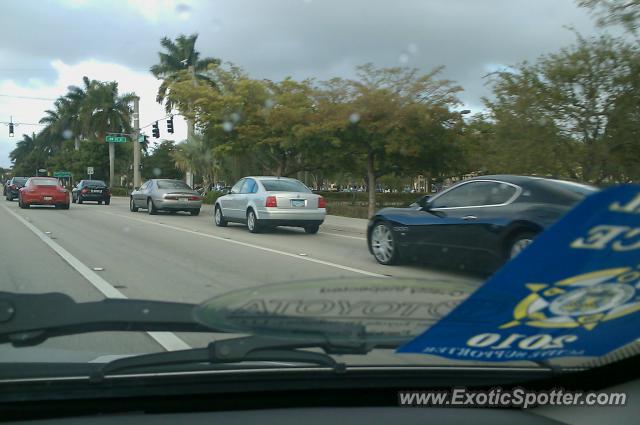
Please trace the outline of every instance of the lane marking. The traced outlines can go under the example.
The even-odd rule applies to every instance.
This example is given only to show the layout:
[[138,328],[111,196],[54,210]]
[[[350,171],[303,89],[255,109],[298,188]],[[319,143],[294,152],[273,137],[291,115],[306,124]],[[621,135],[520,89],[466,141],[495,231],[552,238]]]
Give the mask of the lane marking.
[[367,239],[363,237],[360,237],[345,235],[321,231],[317,233],[322,234],[333,236],[346,238],[359,240],[366,241]]
[[235,240],[224,237],[187,229],[162,223],[146,220],[131,216],[127,216],[105,211],[98,211],[101,213],[111,215],[152,225],[168,228],[174,230],[209,238],[225,242],[260,250],[271,253],[285,256],[297,259],[303,261],[307,261],[364,275],[374,277],[388,278],[388,276],[331,262],[308,257],[302,257],[297,254],[278,250],[240,241]]
[[[1,206],[19,221],[55,252],[107,298],[114,299],[127,299],[126,296],[93,271],[60,245],[54,241],[43,232],[21,216],[4,205]],[[189,345],[172,332],[146,332],[150,337],[163,347],[166,351],[172,351],[183,350],[191,348]]]

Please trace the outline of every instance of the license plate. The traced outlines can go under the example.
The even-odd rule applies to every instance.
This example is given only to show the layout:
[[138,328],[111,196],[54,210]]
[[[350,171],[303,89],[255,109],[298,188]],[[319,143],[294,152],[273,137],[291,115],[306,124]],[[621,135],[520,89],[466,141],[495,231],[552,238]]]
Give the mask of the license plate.
[[180,201],[184,202],[188,201],[189,198],[179,198]]
[[102,193],[102,191],[100,190],[91,190],[92,193]]
[[49,196],[45,196],[44,195],[43,200],[47,201],[51,201],[52,199],[53,198]]
[[304,207],[305,205],[305,200],[301,200],[293,199],[295,200],[291,200],[291,206],[294,207]]

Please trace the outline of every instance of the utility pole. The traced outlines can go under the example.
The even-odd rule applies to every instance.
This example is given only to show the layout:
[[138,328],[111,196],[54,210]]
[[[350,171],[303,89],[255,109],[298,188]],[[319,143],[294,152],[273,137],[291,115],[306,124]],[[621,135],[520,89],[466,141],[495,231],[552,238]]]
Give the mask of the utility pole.
[[[190,142],[194,139],[195,131],[193,119],[189,117],[187,120],[187,141]],[[193,172],[190,167],[186,172],[186,184],[193,188],[194,179]],[[197,86],[196,78],[195,65],[193,64],[188,67],[189,74],[191,75],[193,87]],[[188,104],[189,112],[192,112],[192,107]]]
[[140,98],[136,96],[134,99],[133,116],[133,137],[132,137],[134,146],[133,147],[133,183],[135,188],[140,187],[141,185],[140,160],[141,154],[139,138],[140,137],[139,118],[139,102]]
[[109,155],[109,183],[112,188],[115,184],[115,144],[113,143],[108,143]]

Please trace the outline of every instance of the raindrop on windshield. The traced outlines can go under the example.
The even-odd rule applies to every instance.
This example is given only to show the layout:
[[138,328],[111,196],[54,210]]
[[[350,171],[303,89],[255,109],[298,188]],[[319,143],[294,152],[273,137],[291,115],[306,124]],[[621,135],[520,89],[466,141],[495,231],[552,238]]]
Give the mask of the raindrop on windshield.
[[231,114],[231,120],[235,123],[237,123],[240,119],[240,114],[236,112],[235,112]]
[[415,55],[418,51],[418,45],[415,43],[411,43],[407,46],[407,50],[410,54]]
[[350,122],[355,124],[355,123],[359,122],[360,118],[360,114],[356,113],[352,113],[349,118]]
[[71,139],[73,136],[73,132],[69,129],[65,129],[62,133],[63,138],[67,140]]
[[152,171],[154,175],[154,176],[159,177],[162,173],[161,169],[156,167]]
[[269,98],[265,102],[265,107],[268,108],[272,108],[275,104],[274,100]]
[[222,125],[223,130],[226,132],[231,132],[233,129],[233,125],[231,122],[227,121],[225,121]]
[[177,5],[175,9],[177,15],[180,20],[185,21],[191,18],[191,7],[186,4],[182,3]]
[[399,57],[399,59],[398,59],[401,64],[407,64],[409,60],[409,55],[405,53],[402,53]]

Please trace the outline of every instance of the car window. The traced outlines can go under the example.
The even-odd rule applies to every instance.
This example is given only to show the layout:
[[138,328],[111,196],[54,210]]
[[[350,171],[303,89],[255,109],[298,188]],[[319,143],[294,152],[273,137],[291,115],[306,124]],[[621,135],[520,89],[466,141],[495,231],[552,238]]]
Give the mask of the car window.
[[247,194],[252,193],[256,193],[257,191],[257,183],[252,179],[246,179],[242,186],[241,190],[240,188],[240,193],[245,193]]
[[32,178],[30,182],[31,185],[40,186],[55,186],[59,185],[59,181],[55,179],[36,178]]
[[296,180],[280,180],[275,179],[271,180],[261,180],[261,182],[264,187],[266,191],[273,192],[299,192],[310,193],[311,191],[302,183]]
[[107,186],[105,182],[100,180],[88,180],[83,182],[85,183],[83,184],[90,186],[106,187]]
[[445,193],[437,197],[432,203],[432,208],[449,208],[477,206],[495,205],[505,203],[515,194],[516,190],[513,186],[502,183],[494,182],[469,182],[456,187]]
[[231,193],[235,194],[240,193],[240,191],[244,183],[245,179],[240,179],[231,189]]
[[146,182],[141,186],[139,190],[147,190],[149,188],[151,181],[148,181]]
[[191,189],[187,184],[182,181],[178,180],[158,180],[157,183],[158,189],[172,189],[191,190]]

